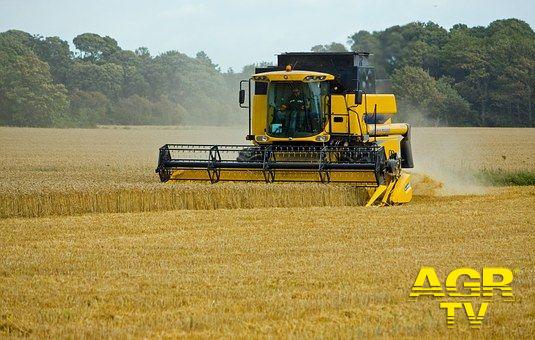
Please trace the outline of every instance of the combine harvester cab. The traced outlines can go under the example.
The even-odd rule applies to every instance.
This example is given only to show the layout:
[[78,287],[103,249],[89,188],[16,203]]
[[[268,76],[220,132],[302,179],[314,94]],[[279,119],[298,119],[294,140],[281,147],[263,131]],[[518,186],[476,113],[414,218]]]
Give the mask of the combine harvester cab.
[[252,145],[212,145],[166,144],[160,148],[157,172],[162,182],[188,180],[209,181],[213,183],[221,181],[237,181],[351,183],[357,186],[369,188],[370,196],[367,206],[379,201],[381,205],[408,203],[412,198],[410,176],[401,169],[413,167],[410,139],[410,125],[403,123],[392,123],[392,117],[397,111],[395,97],[391,94],[375,94],[374,69],[368,65],[368,53],[308,53],[285,53],[278,56],[278,66],[257,69],[251,79],[240,82],[239,101],[240,107],[249,109],[249,132],[246,139],[252,141]]

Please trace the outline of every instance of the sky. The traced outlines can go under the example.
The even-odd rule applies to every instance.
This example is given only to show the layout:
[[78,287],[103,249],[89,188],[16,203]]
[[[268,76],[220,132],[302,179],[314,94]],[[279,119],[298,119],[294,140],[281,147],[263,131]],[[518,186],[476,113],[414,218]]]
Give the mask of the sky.
[[514,17],[525,21],[535,28],[535,1],[523,0],[494,1],[490,0],[408,0],[398,1],[376,0],[279,0],[247,1],[229,0],[225,1],[205,0],[132,0],[128,1],[106,0],[79,1],[73,0],[0,0],[0,31],[16,29],[44,36],[57,36],[72,43],[72,39],[78,34],[90,32],[113,37],[123,49],[133,50],[141,46],[147,47],[153,55],[170,50],[177,50],[192,56],[203,49],[223,71],[231,67],[238,72],[246,64],[264,61],[273,62],[277,53],[292,51],[309,51],[313,45],[335,42],[346,43],[348,36],[360,30],[374,31],[414,21],[433,21],[448,29],[456,23],[464,23],[470,26],[487,25],[494,20]]

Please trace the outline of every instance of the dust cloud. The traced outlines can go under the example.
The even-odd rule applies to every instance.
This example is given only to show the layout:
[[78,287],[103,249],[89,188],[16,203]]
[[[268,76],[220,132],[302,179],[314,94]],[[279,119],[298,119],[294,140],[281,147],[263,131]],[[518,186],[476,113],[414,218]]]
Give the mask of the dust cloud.
[[489,190],[477,182],[474,174],[478,169],[480,154],[477,149],[478,145],[468,138],[464,138],[465,133],[457,128],[442,128],[438,127],[428,128],[421,127],[412,129],[412,145],[415,168],[411,171],[413,175],[413,185],[416,195],[434,195],[484,194]]

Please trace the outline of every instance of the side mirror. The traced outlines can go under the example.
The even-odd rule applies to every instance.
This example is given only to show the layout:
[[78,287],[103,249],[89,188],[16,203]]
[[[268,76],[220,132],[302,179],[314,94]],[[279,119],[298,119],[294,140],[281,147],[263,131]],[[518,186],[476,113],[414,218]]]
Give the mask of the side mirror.
[[363,92],[362,90],[358,90],[357,92],[356,90],[355,97],[355,105],[359,105],[362,104],[363,98]]
[[245,91],[244,89],[240,89],[239,94],[239,103],[240,105],[244,104],[245,100]]

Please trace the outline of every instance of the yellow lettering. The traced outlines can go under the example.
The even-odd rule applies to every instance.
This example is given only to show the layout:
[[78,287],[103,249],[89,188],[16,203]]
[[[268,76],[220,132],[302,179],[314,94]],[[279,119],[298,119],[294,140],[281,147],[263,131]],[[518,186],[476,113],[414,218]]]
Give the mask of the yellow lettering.
[[478,312],[476,316],[474,309],[471,302],[466,302],[464,303],[463,303],[465,311],[468,317],[470,325],[473,328],[477,328],[481,326],[483,320],[485,315],[488,308],[488,304],[489,303],[485,302],[482,303]]
[[[483,297],[492,297],[494,289],[500,290],[502,297],[513,297],[512,288],[510,285],[513,279],[513,274],[511,270],[507,268],[499,267],[484,267],[483,270]],[[497,276],[499,279],[495,280]]]
[[446,309],[446,312],[447,324],[450,328],[451,327],[455,324],[455,309],[464,307],[462,303],[452,302],[441,302],[440,304],[440,308],[442,309]]
[[[480,296],[480,276],[479,272],[473,269],[469,268],[458,268],[460,269],[453,270],[448,276],[446,280],[446,290],[449,296],[454,297],[476,297]],[[460,291],[457,291],[457,285],[458,281],[462,276],[466,276],[472,280],[478,280],[476,281],[464,281],[461,289],[467,289],[471,292],[467,293],[464,293]]]
[[[427,295],[427,296],[442,297],[446,295],[443,292],[442,286],[435,271],[434,267],[421,267],[421,268],[415,281],[410,296],[415,297]],[[428,287],[425,287],[426,282],[428,283]]]

